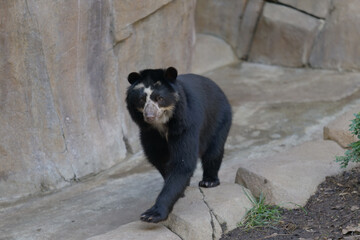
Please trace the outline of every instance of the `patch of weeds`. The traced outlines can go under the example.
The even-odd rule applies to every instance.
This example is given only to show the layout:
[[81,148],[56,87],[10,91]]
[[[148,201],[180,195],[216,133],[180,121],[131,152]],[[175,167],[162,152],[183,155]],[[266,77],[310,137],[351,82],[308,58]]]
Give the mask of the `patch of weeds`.
[[[349,145],[349,149],[345,152],[345,156],[336,156],[336,162],[340,163],[341,168],[346,168],[350,161],[351,162],[360,162],[360,140],[355,142],[354,142]],[[359,139],[360,139],[360,111],[358,114],[354,114],[355,118],[349,126],[349,128],[350,132],[354,135]]]
[[250,228],[269,226],[273,226],[275,225],[280,221],[281,217],[281,212],[278,206],[273,206],[266,204],[265,203],[265,198],[263,194],[261,193],[259,198],[257,199],[252,196],[250,196],[245,190],[245,193],[248,199],[252,202],[253,206],[247,213],[243,222],[238,224],[239,227]]

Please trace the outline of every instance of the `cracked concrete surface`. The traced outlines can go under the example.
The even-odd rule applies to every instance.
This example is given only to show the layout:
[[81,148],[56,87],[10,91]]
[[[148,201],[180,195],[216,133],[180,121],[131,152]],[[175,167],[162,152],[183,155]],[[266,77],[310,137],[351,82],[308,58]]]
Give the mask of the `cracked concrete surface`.
[[203,196],[200,191],[198,187],[188,187],[185,192],[185,197],[178,200],[178,201],[175,205],[173,210],[170,214],[168,220],[162,223],[172,231],[176,233],[183,239],[218,239],[221,235],[221,227],[214,218],[209,208],[203,200]]
[[212,239],[214,240],[216,239],[216,235],[215,220],[220,227],[221,227],[221,234],[225,233],[224,232],[223,225],[221,225],[215,214],[207,202],[206,202],[204,193],[200,187],[198,187],[199,190],[202,195],[202,199],[204,203],[207,207],[209,212],[210,217],[210,221],[212,229]]
[[[322,70],[284,68],[245,63],[228,66],[206,73],[222,87],[232,103],[234,119],[230,135],[226,145],[226,154],[219,175],[223,187],[228,183],[234,183],[239,164],[256,158],[270,156],[307,141],[322,139],[322,127],[360,101],[360,74]],[[15,203],[1,204],[0,209],[0,240],[25,239],[84,239],[110,232],[128,223],[138,220],[141,213],[152,205],[163,184],[161,176],[146,163],[141,155],[135,155],[124,165],[116,166],[95,176],[80,180],[57,192],[41,196],[35,196]],[[209,238],[201,239],[211,239],[214,231],[216,236],[222,233],[221,225],[223,216],[213,209],[217,216],[217,221],[214,216],[214,229],[210,223],[209,209],[202,200],[204,196],[197,189],[200,209],[192,209],[189,214],[194,214],[194,211],[203,211],[208,220]],[[201,178],[202,172],[199,164],[191,182],[191,186],[196,186]],[[210,198],[205,198],[207,203],[213,208]],[[207,196],[207,189],[202,189],[203,193]],[[177,218],[178,227],[182,220]]]

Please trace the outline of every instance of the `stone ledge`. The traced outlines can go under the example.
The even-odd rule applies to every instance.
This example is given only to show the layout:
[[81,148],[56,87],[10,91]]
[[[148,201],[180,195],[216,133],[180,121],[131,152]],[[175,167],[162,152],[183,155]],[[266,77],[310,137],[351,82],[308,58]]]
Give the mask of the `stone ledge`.
[[306,143],[276,155],[265,158],[250,160],[243,164],[238,170],[235,182],[245,186],[257,197],[262,193],[264,194],[268,203],[277,205],[288,208],[296,208],[305,205],[308,199],[316,190],[318,185],[328,176],[337,174],[343,171],[338,163],[334,161],[336,155],[342,155],[345,151],[333,141],[315,141]]
[[326,126],[324,128],[324,139],[327,140],[332,140],[338,143],[341,147],[346,148],[348,147],[350,143],[360,140],[355,136],[350,133],[349,128],[349,126],[351,122],[354,118],[354,114],[359,112],[360,110],[360,105],[358,105],[356,106],[340,116]]
[[168,220],[163,224],[181,237],[183,239],[219,239],[222,234],[235,228],[237,224],[245,217],[247,210],[252,207],[250,200],[246,197],[245,190],[251,195],[251,194],[248,190],[236,184],[223,184],[217,187],[209,189],[190,187],[185,191],[185,198],[180,199],[176,204]]

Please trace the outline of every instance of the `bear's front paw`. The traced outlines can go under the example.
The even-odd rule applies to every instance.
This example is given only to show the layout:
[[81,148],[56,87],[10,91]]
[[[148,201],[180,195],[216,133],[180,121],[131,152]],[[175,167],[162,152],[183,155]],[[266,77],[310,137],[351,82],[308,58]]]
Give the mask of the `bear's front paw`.
[[162,208],[158,207],[155,204],[154,206],[143,213],[140,217],[141,220],[146,222],[157,223],[161,221],[163,221],[167,219],[169,212]]

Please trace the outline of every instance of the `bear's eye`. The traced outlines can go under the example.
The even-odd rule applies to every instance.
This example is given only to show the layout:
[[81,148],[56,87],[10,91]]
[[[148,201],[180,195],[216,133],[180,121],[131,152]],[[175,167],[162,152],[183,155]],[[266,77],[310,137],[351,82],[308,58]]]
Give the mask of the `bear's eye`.
[[143,104],[146,102],[146,96],[142,96],[140,99],[140,103]]
[[157,97],[157,102],[162,103],[164,102],[164,98],[160,96]]

